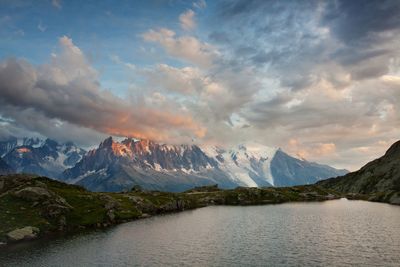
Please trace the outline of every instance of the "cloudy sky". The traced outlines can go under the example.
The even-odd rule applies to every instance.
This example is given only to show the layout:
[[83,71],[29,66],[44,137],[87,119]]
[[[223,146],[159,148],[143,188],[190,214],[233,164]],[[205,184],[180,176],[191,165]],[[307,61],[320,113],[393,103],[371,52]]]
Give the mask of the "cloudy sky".
[[222,145],[231,145],[250,141],[281,148],[293,155],[351,170],[355,170],[370,160],[382,155],[389,145],[400,138],[400,1],[346,1],[264,1],[260,0],[182,1],[175,0],[117,1],[80,1],[50,0],[46,1],[0,0],[0,137],[36,135],[50,137],[60,141],[71,140],[85,147],[94,146],[108,135],[146,138],[168,143],[204,143]]

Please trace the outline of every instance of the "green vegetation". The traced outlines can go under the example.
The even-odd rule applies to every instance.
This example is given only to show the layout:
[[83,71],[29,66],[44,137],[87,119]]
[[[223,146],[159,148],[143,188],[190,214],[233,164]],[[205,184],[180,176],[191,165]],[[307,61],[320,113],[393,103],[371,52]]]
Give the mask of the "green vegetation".
[[[282,188],[244,188],[240,187],[232,190],[221,190],[216,185],[196,188],[182,193],[173,193],[153,191],[143,191],[139,188],[126,193],[102,193],[90,192],[79,186],[70,185],[46,178],[25,175],[0,176],[0,235],[0,242],[19,241],[11,239],[10,231],[17,231],[18,235],[24,237],[24,231],[29,233],[24,239],[43,236],[51,232],[67,232],[93,228],[105,227],[115,224],[153,215],[170,212],[174,212],[212,205],[255,205],[286,202],[291,201],[320,201],[338,198],[339,195],[330,190],[314,186],[301,186]],[[39,233],[31,230],[37,228]]]
[[45,219],[41,217],[40,213],[40,209],[37,207],[32,207],[32,203],[13,196],[8,194],[1,196],[0,199],[0,235],[4,235],[4,234],[13,230],[17,228],[21,228],[28,225],[37,227],[43,229],[49,228],[49,223]]

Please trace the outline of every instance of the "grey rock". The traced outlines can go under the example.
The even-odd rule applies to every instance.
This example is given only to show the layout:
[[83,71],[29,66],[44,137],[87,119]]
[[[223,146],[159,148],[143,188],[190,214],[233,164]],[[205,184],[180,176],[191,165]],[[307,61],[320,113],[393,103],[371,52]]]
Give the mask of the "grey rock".
[[14,195],[23,199],[31,201],[35,201],[44,200],[50,198],[52,195],[48,190],[41,187],[27,187],[15,192]]
[[113,222],[114,221],[116,216],[115,215],[114,210],[108,210],[106,214],[109,220]]
[[49,218],[56,218],[67,213],[70,209],[69,207],[57,204],[50,204],[45,207],[44,215]]
[[10,241],[14,242],[17,241],[33,239],[37,237],[40,231],[38,228],[30,226],[26,226],[26,227],[18,229],[16,229],[8,233],[7,232],[7,237]]
[[63,215],[59,217],[58,221],[59,229],[60,231],[64,230],[67,225],[67,221],[65,216]]
[[108,210],[115,209],[119,207],[121,207],[120,206],[119,202],[115,200],[115,199],[108,195],[104,195],[104,194],[100,196],[101,201],[102,200],[105,201],[104,207]]
[[400,193],[394,193],[390,199],[389,202],[392,204],[400,205]]

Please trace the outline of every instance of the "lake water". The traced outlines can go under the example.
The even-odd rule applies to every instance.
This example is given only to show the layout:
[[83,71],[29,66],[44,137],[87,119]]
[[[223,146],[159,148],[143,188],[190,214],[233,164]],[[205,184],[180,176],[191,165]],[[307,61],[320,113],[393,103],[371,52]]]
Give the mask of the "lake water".
[[104,231],[99,231],[46,241],[35,242],[21,245],[0,252],[0,266],[178,266],[400,266],[400,207],[383,204],[358,201],[350,201],[344,199],[317,203],[290,203],[286,204],[242,207],[224,206],[208,207],[190,211],[145,219],[120,225]]

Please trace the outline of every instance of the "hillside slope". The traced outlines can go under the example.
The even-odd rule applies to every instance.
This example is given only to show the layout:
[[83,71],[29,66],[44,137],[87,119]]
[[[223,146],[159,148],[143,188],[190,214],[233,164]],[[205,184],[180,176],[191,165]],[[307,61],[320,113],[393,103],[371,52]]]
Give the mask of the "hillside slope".
[[0,175],[9,174],[13,173],[14,171],[1,157],[0,159]]
[[317,185],[344,193],[352,193],[372,195],[371,200],[387,202],[394,204],[400,204],[400,141],[398,141],[392,145],[383,156],[368,163],[359,170],[340,177],[328,179],[317,183]]

